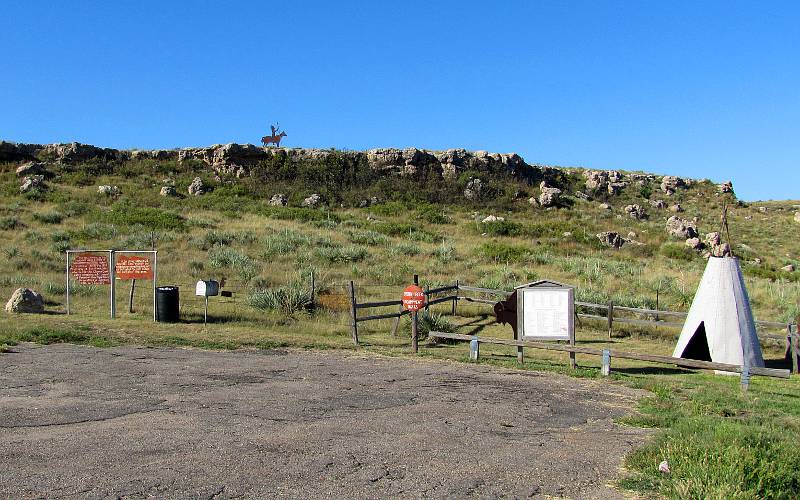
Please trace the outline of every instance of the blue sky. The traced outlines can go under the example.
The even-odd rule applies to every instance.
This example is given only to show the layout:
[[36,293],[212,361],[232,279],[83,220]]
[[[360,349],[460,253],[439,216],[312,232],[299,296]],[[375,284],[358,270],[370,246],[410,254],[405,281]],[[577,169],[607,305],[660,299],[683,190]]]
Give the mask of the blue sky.
[[0,26],[0,140],[43,143],[76,141],[111,147],[162,148],[232,142],[257,143],[275,120],[289,133],[283,145],[356,149],[379,147],[462,148],[519,153],[530,163],[641,170],[732,182],[743,199],[800,199],[800,2],[621,1],[474,2],[29,2],[4,2]]

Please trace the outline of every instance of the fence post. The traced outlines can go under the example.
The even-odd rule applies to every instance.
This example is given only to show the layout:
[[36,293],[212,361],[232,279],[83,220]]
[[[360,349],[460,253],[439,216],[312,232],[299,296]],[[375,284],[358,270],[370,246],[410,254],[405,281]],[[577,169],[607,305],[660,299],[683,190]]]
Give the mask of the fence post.
[[398,315],[395,319],[394,324],[392,328],[391,334],[392,336],[396,336],[399,325],[401,319],[401,315],[403,311],[403,307],[402,302],[399,306],[398,311]]
[[454,297],[452,303],[452,308],[451,315],[455,317],[457,310],[457,300],[459,288],[459,280],[455,280],[455,288]]
[[427,284],[424,290],[425,296],[425,311],[428,312],[429,310],[429,300],[430,302],[429,292],[430,288]]
[[412,350],[416,355],[418,352],[418,312],[413,310],[412,315]]
[[315,308],[315,273],[313,269],[312,268],[310,275],[310,291],[311,305],[312,309]]
[[479,341],[477,336],[473,336],[470,342],[470,361],[478,361],[479,357]]
[[614,309],[613,301],[609,301],[608,306],[607,312],[608,330],[608,338],[610,339],[612,338],[613,326],[613,307]]
[[750,370],[749,363],[745,362],[742,367],[741,378],[741,384],[743,392],[747,392],[749,388]]
[[794,374],[800,373],[800,369],[798,356],[800,356],[800,346],[797,344],[800,344],[800,332],[798,332],[797,323],[794,326],[794,333],[792,330],[792,325],[789,325],[790,343],[790,347],[792,359],[792,370]]
[[[569,355],[570,361],[570,365],[571,369],[575,370],[577,367],[576,357],[576,353],[574,351],[570,351]],[[576,345],[575,335],[573,330],[573,334],[571,337],[569,341],[569,343],[572,347]]]
[[601,376],[609,376],[610,372],[610,362],[611,364],[610,349],[603,349],[602,353],[602,357]]
[[357,317],[356,302],[354,284],[352,280],[349,283],[350,298],[351,324],[351,333],[353,342],[357,346],[359,345],[357,325]]
[[65,292],[66,298],[66,314],[70,316],[70,256],[70,252],[68,249],[66,252],[66,288]]

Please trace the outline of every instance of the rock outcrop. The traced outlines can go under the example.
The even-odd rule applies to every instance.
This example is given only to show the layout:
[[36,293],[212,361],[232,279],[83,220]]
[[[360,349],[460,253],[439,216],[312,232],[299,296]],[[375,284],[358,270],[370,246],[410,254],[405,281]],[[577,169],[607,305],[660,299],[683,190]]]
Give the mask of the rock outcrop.
[[195,177],[190,185],[189,184],[188,191],[189,195],[198,196],[206,193],[207,189],[200,177]]
[[320,194],[314,193],[308,197],[303,200],[302,205],[304,207],[314,208],[322,204],[322,198]]
[[628,205],[624,207],[624,211],[628,217],[638,220],[643,220],[647,218],[647,215],[643,207],[637,204],[631,204],[633,205]]
[[5,307],[6,312],[13,313],[42,313],[44,310],[44,302],[40,293],[28,288],[17,288],[12,294]]
[[118,196],[120,194],[120,190],[118,186],[104,185],[99,185],[97,192],[104,195],[114,197]]
[[550,207],[555,206],[559,203],[562,192],[560,189],[553,187],[547,186],[545,181],[542,181],[540,188],[541,192],[538,200],[539,204],[543,207]]
[[269,201],[269,206],[286,206],[288,202],[288,199],[286,195],[282,193],[279,193],[272,196]]
[[35,189],[39,189],[44,188],[44,175],[30,175],[24,177],[21,184],[20,188],[20,192],[26,193]]
[[620,236],[619,233],[611,231],[605,231],[607,232],[600,233],[596,235],[603,245],[613,248],[618,249],[622,247],[625,243],[625,239]]
[[684,179],[676,176],[663,176],[661,184],[661,189],[665,194],[670,195],[674,194],[678,189],[686,187],[686,183]]
[[666,231],[670,236],[686,240],[688,239],[695,238],[699,236],[697,229],[696,223],[676,216],[672,216],[667,220],[666,227]]

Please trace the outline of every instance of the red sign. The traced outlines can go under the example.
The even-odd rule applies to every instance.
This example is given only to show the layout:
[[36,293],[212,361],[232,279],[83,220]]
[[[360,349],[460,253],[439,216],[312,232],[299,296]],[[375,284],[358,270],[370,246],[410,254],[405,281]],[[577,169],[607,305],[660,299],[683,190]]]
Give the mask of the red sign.
[[419,310],[424,307],[425,301],[425,293],[421,287],[414,285],[410,285],[404,289],[402,299],[403,306],[406,310],[414,312]]
[[89,285],[95,285],[110,284],[109,266],[108,257],[101,255],[95,255],[86,253],[82,253],[75,256],[70,268],[73,276],[80,284]]
[[153,280],[153,272],[149,257],[129,256],[119,256],[116,261],[115,272],[117,278],[125,280],[128,279]]

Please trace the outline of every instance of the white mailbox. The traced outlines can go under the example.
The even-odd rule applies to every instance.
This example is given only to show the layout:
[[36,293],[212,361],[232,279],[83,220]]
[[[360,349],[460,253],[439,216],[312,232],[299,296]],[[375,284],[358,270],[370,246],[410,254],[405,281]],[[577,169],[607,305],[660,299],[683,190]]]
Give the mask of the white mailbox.
[[516,287],[517,299],[517,323],[520,340],[568,340],[574,343],[574,291],[572,287],[548,280],[539,281]]
[[205,281],[201,280],[196,283],[196,296],[202,296],[206,297],[211,296],[217,296],[219,293],[219,282],[212,280]]

